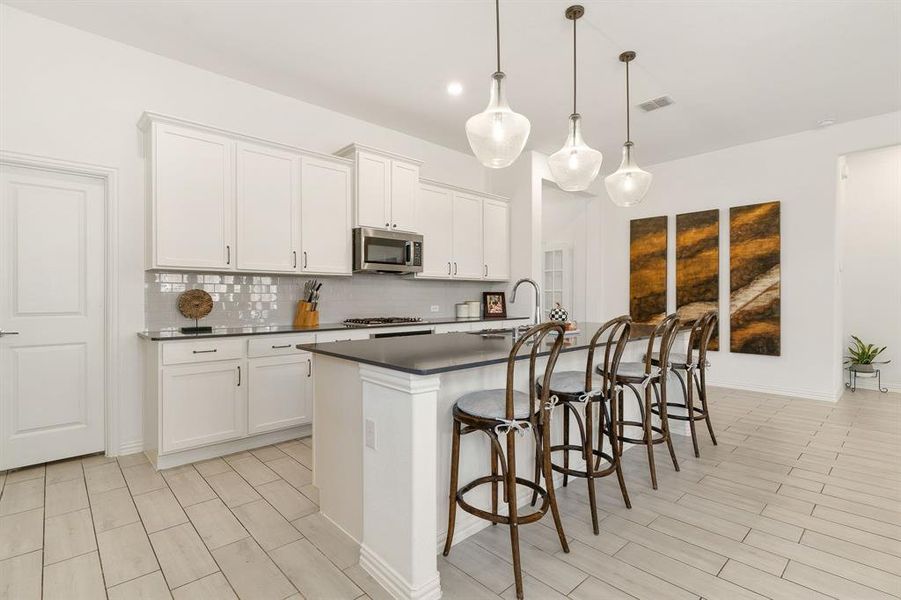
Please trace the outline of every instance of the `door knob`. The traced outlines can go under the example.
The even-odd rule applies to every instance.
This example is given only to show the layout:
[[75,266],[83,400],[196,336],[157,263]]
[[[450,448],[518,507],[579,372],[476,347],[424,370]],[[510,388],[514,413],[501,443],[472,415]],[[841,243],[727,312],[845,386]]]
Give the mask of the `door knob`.
[[4,331],[0,330],[0,337],[7,335],[19,335],[19,332],[15,331]]

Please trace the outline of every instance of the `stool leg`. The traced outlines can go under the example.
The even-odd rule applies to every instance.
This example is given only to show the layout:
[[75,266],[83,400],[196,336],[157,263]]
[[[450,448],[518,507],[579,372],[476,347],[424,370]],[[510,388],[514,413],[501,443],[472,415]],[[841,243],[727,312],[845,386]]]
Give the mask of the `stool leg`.
[[[569,470],[569,451],[568,447],[569,443],[569,438],[570,416],[569,412],[570,408],[568,403],[564,403],[563,410],[563,442],[564,446],[563,465],[565,470]],[[563,479],[563,487],[568,486],[568,475],[564,470]]]
[[550,456],[550,443],[549,438],[544,438],[542,445],[544,449],[542,462],[550,507],[562,549],[566,554],[570,551],[563,528],[556,499],[556,494],[553,482],[553,474]]
[[444,557],[448,555],[452,545],[455,522],[456,502],[458,479],[461,425],[455,418],[452,437],[452,454],[450,483],[449,502],[448,528],[445,546],[443,552]]
[[[590,398],[585,404],[585,419],[583,439],[583,453],[586,457],[585,466],[586,475],[593,530],[595,535],[599,535],[599,529],[596,504],[596,491],[594,481],[594,472],[593,435],[592,402]],[[552,488],[552,481],[548,481],[549,488]]]
[[[533,429],[534,433],[535,449],[535,454],[534,477],[533,481],[536,485],[540,485],[540,479],[542,472],[542,451],[543,445],[542,443],[544,432],[541,424],[536,424]],[[533,490],[531,500],[531,506],[536,506],[538,497],[537,490]]]
[[516,596],[519,600],[523,598],[523,592],[519,540],[517,517],[516,470],[515,445],[515,435],[507,434],[507,457],[506,500],[507,504],[515,582]]
[[[491,473],[492,477],[497,477],[498,455],[497,450],[492,440],[490,443],[490,451]],[[491,483],[491,502],[492,514],[496,516],[498,513],[498,483],[496,480]],[[491,526],[497,525],[492,521]]]
[[688,376],[690,380],[687,387],[686,403],[687,413],[689,420],[690,432],[695,456],[699,458],[699,448],[696,429],[694,403],[694,390],[696,382],[693,371],[689,371]]
[[[610,401],[611,410],[609,434],[609,438],[611,443],[611,455],[614,459],[615,468],[622,495],[627,508],[631,509],[631,504],[626,487],[621,462],[621,453],[618,445],[616,441],[616,435],[614,425],[618,419],[617,404],[619,399],[615,398]],[[622,391],[620,390],[617,395],[621,397]]]
[[706,380],[705,368],[700,368],[700,379],[698,385],[698,390],[706,423],[713,445],[717,445],[716,438],[713,429],[710,417],[707,399]]
[[644,414],[642,419],[644,432],[644,441],[647,450],[649,467],[651,477],[652,487],[654,490],[658,489],[654,456],[654,452],[652,438],[653,433],[651,427],[652,423],[651,398],[653,384],[648,384],[644,390]]
[[661,429],[663,432],[663,436],[668,448],[675,471],[679,471],[680,469],[673,445],[669,425],[667,408],[666,381],[664,378],[661,384],[661,391],[658,395],[657,388],[654,389],[658,404],[661,423]]

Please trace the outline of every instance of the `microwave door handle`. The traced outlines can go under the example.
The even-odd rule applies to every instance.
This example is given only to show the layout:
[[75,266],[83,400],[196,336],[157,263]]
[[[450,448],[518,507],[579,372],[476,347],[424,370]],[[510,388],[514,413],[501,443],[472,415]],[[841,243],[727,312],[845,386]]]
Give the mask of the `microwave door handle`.
[[412,265],[413,257],[413,242],[407,241],[404,246],[404,257],[405,265],[409,266]]

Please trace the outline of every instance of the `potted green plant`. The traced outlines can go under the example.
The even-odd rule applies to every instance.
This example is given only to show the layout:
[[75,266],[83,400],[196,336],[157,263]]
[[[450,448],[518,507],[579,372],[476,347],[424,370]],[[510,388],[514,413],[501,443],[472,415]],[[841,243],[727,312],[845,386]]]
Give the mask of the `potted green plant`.
[[886,349],[886,345],[880,348],[872,344],[865,344],[859,337],[852,335],[853,344],[848,349],[849,355],[845,357],[846,362],[850,363],[850,369],[859,374],[871,374],[875,372],[874,364],[885,364],[891,361],[874,361]]

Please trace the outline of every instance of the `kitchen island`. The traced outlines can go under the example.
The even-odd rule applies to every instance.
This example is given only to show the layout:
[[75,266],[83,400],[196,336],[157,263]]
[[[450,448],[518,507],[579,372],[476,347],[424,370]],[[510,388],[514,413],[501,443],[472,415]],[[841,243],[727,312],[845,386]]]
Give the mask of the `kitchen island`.
[[[364,569],[397,598],[439,598],[441,594],[436,555],[446,536],[446,524],[453,404],[461,395],[474,390],[506,387],[506,361],[513,344],[512,331],[461,333],[303,345],[298,347],[315,354],[314,484],[319,488],[321,513],[360,544],[360,562]],[[460,448],[460,482],[466,482],[487,473],[489,465],[488,438],[467,435]],[[557,370],[584,370],[590,338],[601,324],[584,322],[579,333],[567,336],[557,363]],[[645,351],[650,327],[635,327],[623,360],[640,360]],[[454,541],[459,542],[489,523],[458,511]],[[528,390],[528,354],[532,348],[524,347],[515,372],[515,389]],[[488,490],[475,490],[466,497],[473,505],[489,507]],[[518,453],[517,471],[532,473],[529,450]],[[637,404],[626,398],[626,419],[637,417]],[[551,343],[546,340],[537,369],[543,369]],[[520,504],[527,502],[529,490],[520,490]],[[553,424],[557,440],[561,426],[559,418]],[[528,435],[518,442],[525,445],[533,444]]]

